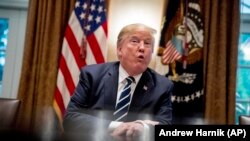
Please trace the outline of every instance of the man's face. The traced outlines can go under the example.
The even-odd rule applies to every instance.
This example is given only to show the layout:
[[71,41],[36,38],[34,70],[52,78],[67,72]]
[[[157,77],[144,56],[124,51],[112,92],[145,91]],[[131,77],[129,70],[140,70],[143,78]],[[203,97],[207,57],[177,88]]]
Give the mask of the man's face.
[[145,71],[147,68],[150,62],[153,50],[153,41],[151,35],[148,31],[140,30],[136,30],[138,31],[135,31],[131,34],[127,35],[126,34],[124,38],[118,45],[117,52],[119,60],[120,60],[121,64],[124,68],[129,74],[130,75],[136,75],[141,73]]

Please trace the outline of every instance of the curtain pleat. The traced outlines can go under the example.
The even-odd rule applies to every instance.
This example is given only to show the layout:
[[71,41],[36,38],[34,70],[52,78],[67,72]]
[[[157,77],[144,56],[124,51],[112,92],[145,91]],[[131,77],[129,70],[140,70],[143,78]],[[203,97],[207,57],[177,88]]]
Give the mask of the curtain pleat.
[[201,1],[204,12],[205,34],[204,57],[204,69],[205,93],[206,97],[205,110],[205,117],[206,121],[210,124],[234,124],[235,120],[235,105],[236,83],[237,58],[238,50],[239,27],[240,19],[240,4],[239,0],[232,1],[230,4],[227,0],[219,0],[221,1],[213,0],[204,0],[206,1]]
[[56,83],[57,74],[59,58],[61,51],[64,32],[67,25],[68,19],[74,7],[75,0],[30,0],[28,13],[26,33],[24,54],[22,68],[21,76],[18,94],[18,99],[21,99],[22,101],[21,107],[18,115],[17,126],[20,129],[27,131],[38,132],[45,129],[48,129],[49,123],[54,120],[52,105]]

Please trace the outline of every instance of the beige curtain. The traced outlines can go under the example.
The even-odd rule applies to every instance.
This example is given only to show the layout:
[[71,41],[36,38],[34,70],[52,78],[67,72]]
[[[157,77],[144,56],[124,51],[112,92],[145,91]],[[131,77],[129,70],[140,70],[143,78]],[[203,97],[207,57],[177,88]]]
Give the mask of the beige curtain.
[[25,43],[24,56],[23,60],[20,84],[18,94],[18,99],[22,100],[21,108],[18,117],[17,123],[19,129],[31,131],[37,131],[42,130],[51,124],[52,116],[53,112],[52,107],[52,102],[54,94],[54,90],[56,85],[57,72],[58,68],[59,57],[61,50],[64,31],[71,13],[75,4],[75,0],[30,0],[29,5],[27,27]]
[[204,59],[204,69],[205,89],[206,99],[205,118],[209,124],[234,124],[235,116],[235,98],[236,80],[237,58],[239,31],[240,16],[239,5],[240,4],[239,0],[230,1],[226,0],[201,0],[202,5],[201,5],[204,12],[205,34]]

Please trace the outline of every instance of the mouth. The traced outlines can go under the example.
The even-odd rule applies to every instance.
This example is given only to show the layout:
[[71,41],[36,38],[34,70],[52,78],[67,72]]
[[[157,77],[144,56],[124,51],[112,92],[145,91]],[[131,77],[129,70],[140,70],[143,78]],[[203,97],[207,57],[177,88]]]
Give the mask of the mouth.
[[137,58],[140,60],[144,60],[144,56],[143,55],[139,55]]

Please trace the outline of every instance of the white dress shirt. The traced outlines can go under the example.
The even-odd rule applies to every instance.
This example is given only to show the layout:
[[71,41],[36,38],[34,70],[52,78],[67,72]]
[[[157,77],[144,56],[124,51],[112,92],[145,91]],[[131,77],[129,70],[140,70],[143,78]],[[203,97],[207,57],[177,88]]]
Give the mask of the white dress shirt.
[[[126,78],[130,76],[128,74],[120,64],[119,68],[119,72],[118,85],[118,89],[117,93],[116,104],[117,104],[121,95],[121,93],[123,90],[126,84],[127,83]],[[141,74],[134,76],[133,76],[135,80],[135,83],[132,83],[131,86],[131,99],[132,101],[133,94],[135,90],[135,88],[139,81],[142,75],[142,72]]]
[[[119,66],[119,70],[118,87],[117,96],[116,100],[116,104],[117,104],[122,91],[126,84],[126,78],[130,76],[128,74],[125,70],[120,64]],[[135,83],[132,83],[131,88],[131,98],[130,103],[132,100],[133,94],[138,83],[142,75],[142,73],[140,74],[132,77],[136,78],[135,79]],[[124,122],[112,121],[109,126],[109,128],[108,128],[110,132],[111,132],[121,124]],[[143,126],[144,126],[144,130],[146,130],[150,127],[142,122]]]

